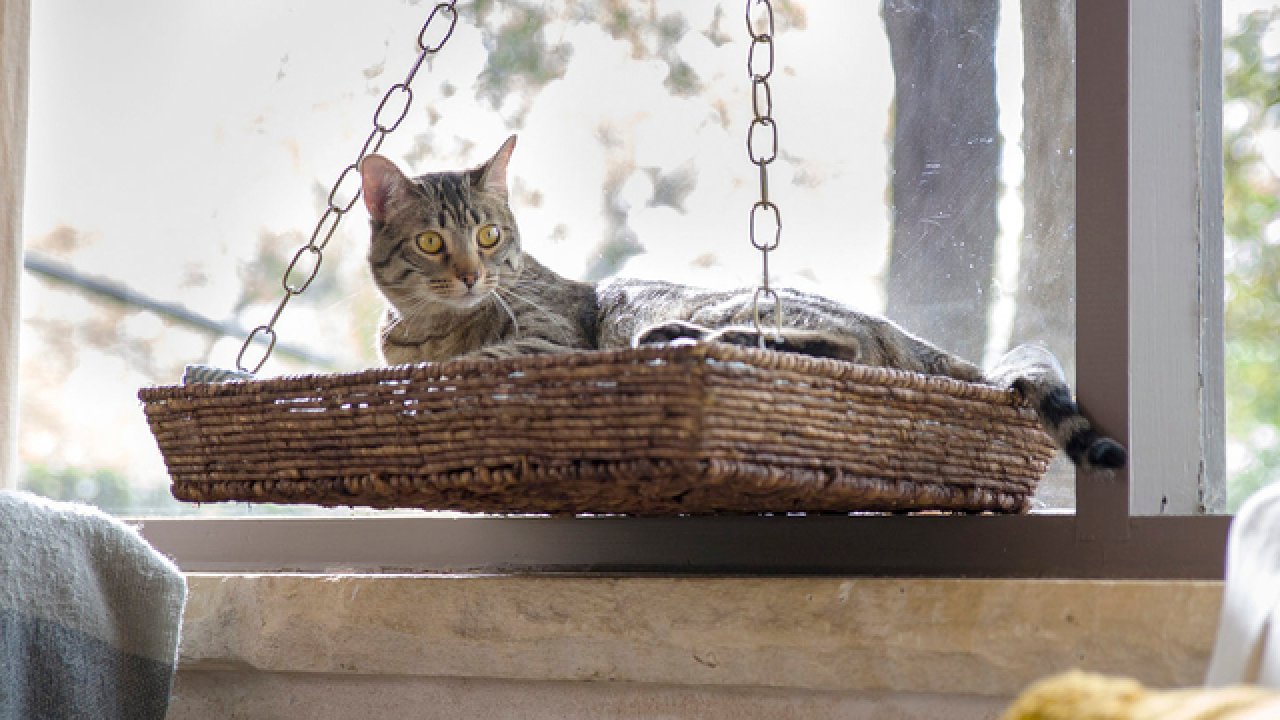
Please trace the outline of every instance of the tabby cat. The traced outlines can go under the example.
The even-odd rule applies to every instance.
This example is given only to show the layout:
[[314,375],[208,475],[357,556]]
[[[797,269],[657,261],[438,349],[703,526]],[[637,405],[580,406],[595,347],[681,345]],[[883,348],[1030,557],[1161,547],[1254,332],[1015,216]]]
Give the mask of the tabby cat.
[[[363,196],[373,224],[369,261],[375,281],[388,303],[380,329],[380,351],[389,364],[444,360],[460,356],[493,358],[527,354],[617,348],[649,343],[718,341],[755,346],[762,340],[750,321],[754,290],[712,291],[659,281],[615,280],[598,285],[565,279],[522,251],[518,227],[508,203],[507,168],[516,140],[512,135],[489,161],[469,171],[431,173],[410,180],[388,159],[373,153],[361,163]],[[1036,406],[1043,426],[1077,465],[1088,468],[1119,468],[1127,461],[1124,447],[1094,431],[1074,402],[1055,358],[1042,348],[1024,345],[1010,352],[989,373],[910,334],[885,318],[862,313],[819,295],[781,290],[783,334],[766,333],[763,344],[776,349],[1012,387]]]

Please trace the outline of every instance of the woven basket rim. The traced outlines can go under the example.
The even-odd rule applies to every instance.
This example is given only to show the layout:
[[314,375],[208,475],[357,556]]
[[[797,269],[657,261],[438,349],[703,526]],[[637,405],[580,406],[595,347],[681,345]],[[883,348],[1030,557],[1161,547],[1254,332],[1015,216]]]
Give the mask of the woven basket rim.
[[332,373],[307,373],[222,382],[147,386],[139,390],[138,397],[145,403],[181,397],[211,397],[261,393],[273,390],[291,391],[309,387],[374,382],[437,381],[448,378],[489,377],[544,370],[570,370],[584,366],[621,366],[661,362],[694,366],[709,362],[740,363],[763,371],[780,370],[812,377],[816,380],[863,383],[933,393],[1008,406],[1030,406],[1016,391],[987,384],[893,368],[879,367],[768,349],[750,348],[722,343],[700,343],[689,345],[644,347],[519,356],[499,359],[469,358],[376,367]]

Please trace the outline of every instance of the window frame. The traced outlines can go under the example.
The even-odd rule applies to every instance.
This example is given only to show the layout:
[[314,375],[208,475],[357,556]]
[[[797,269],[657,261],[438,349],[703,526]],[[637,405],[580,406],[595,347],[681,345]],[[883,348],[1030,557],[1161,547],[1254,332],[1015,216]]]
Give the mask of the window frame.
[[[6,478],[17,478],[17,391],[18,339],[20,332],[20,286],[22,271],[22,233],[23,181],[26,165],[26,147],[27,67],[29,55],[30,0],[0,0],[0,489],[6,488]],[[15,72],[4,72],[9,68],[20,69]]]
[[1131,448],[1131,468],[1112,474],[1078,474],[1075,515],[939,517],[922,516],[489,518],[149,519],[139,521],[143,535],[187,571],[657,573],[667,575],[905,575],[1168,578],[1222,578],[1229,516],[1200,514],[1223,508],[1223,311],[1221,135],[1221,0],[1077,0],[1077,363],[1079,399],[1099,426]]
[[[1130,496],[1133,515],[1188,514],[1225,511],[1224,289],[1222,123],[1222,0],[1180,0],[1172,3],[1144,0],[1132,4],[1130,28],[1128,280],[1129,314],[1129,390],[1134,468]],[[1085,233],[1085,220],[1079,219],[1080,233]]]

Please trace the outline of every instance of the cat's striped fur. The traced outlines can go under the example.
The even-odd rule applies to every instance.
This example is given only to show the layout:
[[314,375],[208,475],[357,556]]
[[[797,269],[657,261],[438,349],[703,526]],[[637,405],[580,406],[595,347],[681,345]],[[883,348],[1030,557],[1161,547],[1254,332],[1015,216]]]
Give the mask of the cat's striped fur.
[[[613,280],[599,286],[563,278],[523,252],[517,224],[507,201],[506,168],[516,141],[514,135],[484,164],[468,171],[431,173],[410,180],[386,158],[372,154],[362,162],[363,195],[373,223],[369,260],[374,279],[388,303],[378,344],[385,361],[393,364],[442,360],[462,356],[491,357],[625,347],[643,343],[697,340],[756,345],[762,340],[750,325],[753,290],[713,291],[659,281]],[[1118,468],[1126,463],[1124,447],[1096,432],[1074,402],[1057,361],[1045,350],[1032,346],[1018,347],[987,372],[914,336],[887,319],[857,311],[819,295],[780,290],[784,308],[781,338],[767,332],[764,343],[777,349],[1013,387],[1036,406],[1043,425],[1077,465],[1088,468]]]

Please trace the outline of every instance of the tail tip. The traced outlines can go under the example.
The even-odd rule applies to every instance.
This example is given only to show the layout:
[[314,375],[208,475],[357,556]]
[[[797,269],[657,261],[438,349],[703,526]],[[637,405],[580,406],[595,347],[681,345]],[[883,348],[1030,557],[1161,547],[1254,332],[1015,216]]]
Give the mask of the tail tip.
[[1085,455],[1086,464],[1092,468],[1109,469],[1121,469],[1127,464],[1127,452],[1124,447],[1114,440],[1105,437],[1101,437],[1091,444]]

